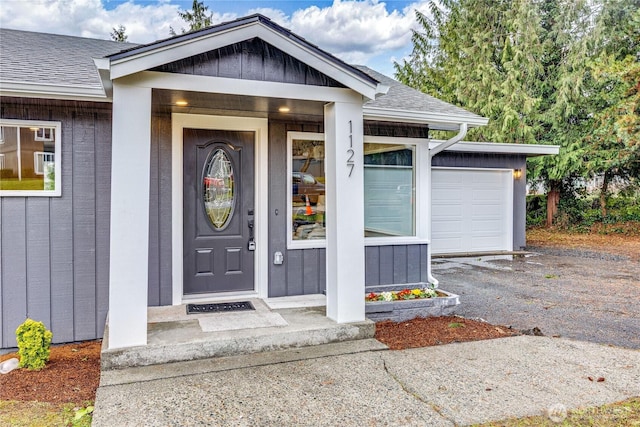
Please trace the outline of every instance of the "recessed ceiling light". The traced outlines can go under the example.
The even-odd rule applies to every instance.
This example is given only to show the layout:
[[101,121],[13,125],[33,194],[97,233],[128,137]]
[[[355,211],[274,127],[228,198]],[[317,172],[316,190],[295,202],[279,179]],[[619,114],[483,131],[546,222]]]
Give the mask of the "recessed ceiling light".
[[279,112],[286,113],[290,111],[290,108],[286,106],[283,106],[279,108]]
[[181,101],[177,101],[174,103],[178,106],[182,106],[181,107],[189,105],[188,104],[188,102],[183,100],[179,100]]

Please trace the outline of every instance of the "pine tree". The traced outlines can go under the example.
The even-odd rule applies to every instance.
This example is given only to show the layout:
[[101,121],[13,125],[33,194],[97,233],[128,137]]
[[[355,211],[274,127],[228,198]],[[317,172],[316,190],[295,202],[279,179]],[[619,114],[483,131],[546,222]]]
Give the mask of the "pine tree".
[[[212,13],[207,13],[209,7],[204,5],[203,1],[193,0],[192,9],[184,11],[178,11],[178,15],[189,25],[188,29],[182,29],[182,34],[202,29],[212,25]],[[170,34],[175,36],[176,34],[172,27],[170,30]]]
[[597,173],[607,173],[611,176],[638,176],[638,64],[640,60],[638,42],[640,0],[432,0],[429,15],[416,13],[420,30],[413,33],[413,52],[409,59],[396,66],[396,78],[411,86],[489,118],[489,125],[469,132],[469,137],[479,140],[518,143],[557,144],[561,146],[560,155],[537,158],[530,163],[530,175],[543,181],[549,191],[548,222],[552,219],[562,188],[570,187],[576,178],[592,176]]
[[113,41],[120,42],[127,42],[128,38],[128,37],[125,32],[126,32],[126,27],[122,25],[119,25],[118,28],[113,27],[113,31],[110,34],[111,37]]

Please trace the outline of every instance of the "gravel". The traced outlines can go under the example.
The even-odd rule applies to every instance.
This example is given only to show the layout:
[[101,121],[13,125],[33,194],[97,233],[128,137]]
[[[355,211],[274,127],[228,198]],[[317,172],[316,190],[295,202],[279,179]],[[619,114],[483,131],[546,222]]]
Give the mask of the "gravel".
[[433,265],[433,273],[440,281],[440,288],[460,295],[461,304],[455,309],[454,314],[472,318],[481,318],[491,323],[509,326],[521,330],[531,330],[537,326],[544,335],[569,338],[636,349],[640,348],[640,264],[623,256],[576,249],[537,248],[527,256],[435,259]]

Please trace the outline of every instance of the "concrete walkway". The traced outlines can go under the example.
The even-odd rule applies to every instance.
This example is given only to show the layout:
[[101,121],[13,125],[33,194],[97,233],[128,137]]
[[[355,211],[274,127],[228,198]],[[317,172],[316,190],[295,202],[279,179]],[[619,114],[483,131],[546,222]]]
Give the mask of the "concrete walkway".
[[97,395],[93,426],[382,426],[453,426],[539,414],[556,404],[568,409],[614,402],[640,395],[640,351],[547,337],[518,336],[509,338],[439,346],[402,351],[389,351],[373,339],[328,344],[296,349],[108,371],[103,372]]

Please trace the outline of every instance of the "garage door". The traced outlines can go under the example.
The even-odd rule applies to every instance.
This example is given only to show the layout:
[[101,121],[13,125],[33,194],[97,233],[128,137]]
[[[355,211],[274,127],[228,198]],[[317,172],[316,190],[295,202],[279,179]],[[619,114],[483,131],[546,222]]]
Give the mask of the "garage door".
[[513,247],[512,236],[512,223],[513,179],[511,170],[470,169],[448,168],[432,168],[432,250],[434,254],[472,252],[511,251]]

